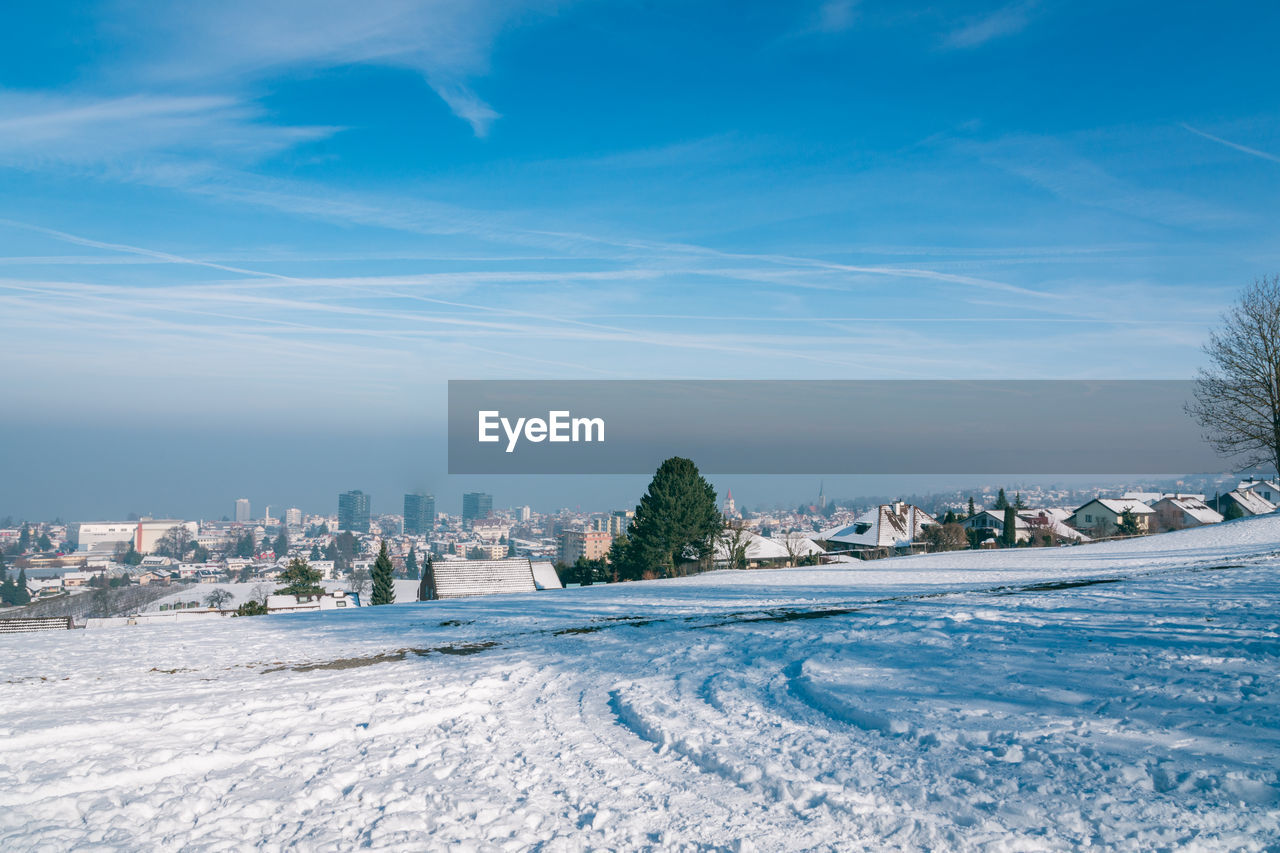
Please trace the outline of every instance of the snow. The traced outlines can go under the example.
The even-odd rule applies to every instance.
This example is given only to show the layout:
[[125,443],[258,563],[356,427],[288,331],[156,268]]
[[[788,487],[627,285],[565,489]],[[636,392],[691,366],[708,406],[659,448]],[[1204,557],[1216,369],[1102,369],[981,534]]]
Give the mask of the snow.
[[1264,516],[1147,538],[1063,548],[949,553],[824,568],[711,573],[693,578],[330,612],[217,620],[201,624],[0,636],[0,849],[219,849],[253,847],[554,850],[631,849],[1268,850],[1280,844],[1280,698],[1274,679],[1280,652],[1280,517]]

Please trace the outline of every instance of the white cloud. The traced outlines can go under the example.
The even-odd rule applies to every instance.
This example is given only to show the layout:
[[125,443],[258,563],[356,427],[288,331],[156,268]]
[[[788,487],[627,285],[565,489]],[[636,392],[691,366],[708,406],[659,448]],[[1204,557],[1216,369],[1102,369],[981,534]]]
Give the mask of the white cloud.
[[531,3],[512,0],[364,0],[358,4],[337,0],[229,0],[221,3],[162,5],[121,23],[135,30],[142,58],[132,71],[155,84],[179,83],[205,85],[209,82],[258,82],[285,68],[324,68],[362,64],[410,70],[420,75],[456,115],[468,122],[477,136],[484,136],[499,113],[474,91],[472,81],[488,73],[494,40],[507,27],[536,15],[554,12],[564,0],[537,0]]
[[20,92],[0,90],[0,162],[14,167],[52,161],[82,164],[112,162],[132,156],[160,153],[218,157],[227,162],[250,162],[292,146],[331,135],[337,128],[280,126],[263,122],[260,108],[227,95],[136,95],[112,98]]
[[964,25],[948,34],[944,41],[946,47],[958,49],[976,47],[998,38],[1015,34],[1023,30],[1030,22],[1032,12],[1038,4],[1035,0],[1026,0],[1004,6],[987,15],[968,20]]

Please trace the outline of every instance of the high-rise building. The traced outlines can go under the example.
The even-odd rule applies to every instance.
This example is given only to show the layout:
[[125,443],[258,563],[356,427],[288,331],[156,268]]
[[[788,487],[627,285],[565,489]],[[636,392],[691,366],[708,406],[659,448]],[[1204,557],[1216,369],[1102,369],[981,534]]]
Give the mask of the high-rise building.
[[435,501],[434,496],[416,493],[404,495],[404,519],[403,526],[405,534],[418,535],[429,533],[435,526]]
[[339,494],[338,502],[338,529],[352,532],[368,533],[370,528],[370,497],[358,489]]
[[635,514],[634,510],[614,510],[609,518],[608,532],[615,537],[626,533],[633,519]]
[[474,492],[463,494],[462,519],[464,523],[486,518],[492,514],[493,500],[491,494]]
[[559,562],[572,566],[580,556],[590,560],[604,559],[608,554],[613,538],[607,531],[588,530],[572,528],[561,532],[558,556]]
[[531,517],[531,508],[526,505],[516,509],[516,518],[519,523],[526,523],[530,521]]
[[287,509],[285,513],[285,525],[291,527],[300,527],[302,524],[302,511],[297,507]]
[[251,518],[251,514],[250,501],[246,498],[241,498],[236,500],[235,505],[235,521],[241,523],[247,523]]

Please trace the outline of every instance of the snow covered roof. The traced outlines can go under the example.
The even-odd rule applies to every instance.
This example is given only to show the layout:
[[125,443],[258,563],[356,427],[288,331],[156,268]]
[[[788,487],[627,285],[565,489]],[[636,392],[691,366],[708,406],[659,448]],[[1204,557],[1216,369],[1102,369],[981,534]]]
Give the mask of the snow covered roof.
[[442,599],[509,593],[533,592],[537,590],[531,561],[527,559],[502,559],[498,560],[442,560],[433,563],[436,597]]
[[551,561],[536,561],[531,563],[531,568],[536,588],[540,590],[553,589],[562,589],[563,585]]
[[[977,512],[972,516],[960,522],[963,526],[970,528],[977,528],[998,526],[1003,527],[1004,521],[1004,512],[985,509]],[[1016,529],[1026,529],[1029,525],[1026,519],[1021,515],[1015,513],[1014,525]]]
[[1123,498],[1116,499],[1108,498],[1097,498],[1076,509],[1077,514],[1086,507],[1096,503],[1118,515],[1128,511],[1135,515],[1146,515],[1153,514],[1154,510],[1149,506],[1135,499]]
[[1267,480],[1255,480],[1251,479],[1241,481],[1234,491],[1254,491],[1263,488],[1274,493],[1280,493],[1280,486],[1273,481]]
[[829,529],[820,533],[816,538],[836,545],[875,548],[905,547],[920,538],[926,525],[937,524],[935,519],[914,505],[896,503],[880,505],[855,518],[854,522],[847,526]]
[[1233,490],[1223,497],[1233,500],[1238,503],[1247,515],[1260,515],[1275,511],[1276,505],[1266,500],[1254,491],[1246,489],[1247,490]]
[[[793,554],[798,557],[826,553],[813,540],[798,533],[789,533],[775,538],[765,537],[749,531],[744,531],[744,540],[746,545],[745,558],[749,561],[789,559]],[[722,539],[718,539],[715,548],[715,559],[723,561],[729,559],[728,544]]]
[[1156,504],[1157,509],[1162,505],[1170,506],[1180,510],[1201,524],[1211,524],[1220,522],[1224,519],[1221,514],[1210,507],[1201,499],[1191,495],[1178,495],[1164,498]]

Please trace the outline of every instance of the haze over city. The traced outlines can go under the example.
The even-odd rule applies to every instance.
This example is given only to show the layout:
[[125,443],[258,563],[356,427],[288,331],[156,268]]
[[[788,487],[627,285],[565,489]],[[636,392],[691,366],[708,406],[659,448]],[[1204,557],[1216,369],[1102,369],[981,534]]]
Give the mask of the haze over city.
[[[0,334],[5,342],[5,405],[0,417],[6,467],[24,488],[6,491],[0,513],[36,516],[116,513],[149,507],[208,514],[242,491],[318,505],[346,487],[393,495],[419,487],[450,495],[474,487],[545,505],[632,501],[642,481],[584,478],[563,489],[551,482],[444,479],[444,381],[449,378],[1187,378],[1200,364],[1204,334],[1243,282],[1280,261],[1271,206],[1280,184],[1269,37],[1280,11],[1252,4],[1249,24],[1193,6],[1123,2],[1104,16],[1060,3],[894,5],[835,1],[794,4],[469,3],[213,4],[198,9],[103,2],[66,17],[43,5],[12,9],[0,40]],[[813,494],[809,479],[774,483],[779,502]],[[888,484],[852,481],[843,493],[878,493]]]

